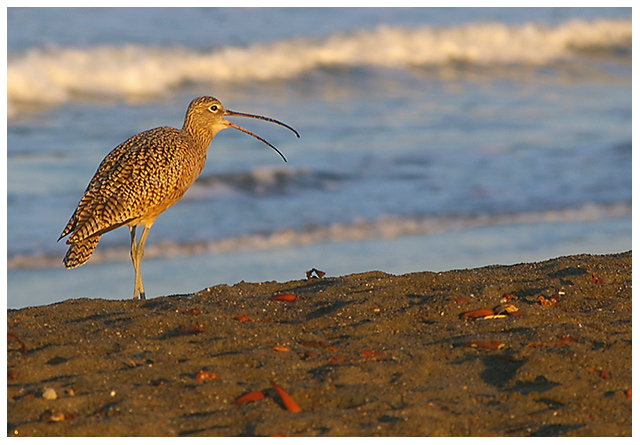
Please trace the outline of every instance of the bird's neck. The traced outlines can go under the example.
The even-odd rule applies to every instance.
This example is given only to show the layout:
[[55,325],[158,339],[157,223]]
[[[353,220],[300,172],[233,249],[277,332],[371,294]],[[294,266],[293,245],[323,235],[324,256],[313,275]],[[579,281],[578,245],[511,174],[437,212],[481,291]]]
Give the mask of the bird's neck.
[[211,143],[214,136],[219,130],[211,131],[213,129],[197,125],[193,125],[186,119],[182,129],[190,134],[195,140],[202,149],[207,149]]

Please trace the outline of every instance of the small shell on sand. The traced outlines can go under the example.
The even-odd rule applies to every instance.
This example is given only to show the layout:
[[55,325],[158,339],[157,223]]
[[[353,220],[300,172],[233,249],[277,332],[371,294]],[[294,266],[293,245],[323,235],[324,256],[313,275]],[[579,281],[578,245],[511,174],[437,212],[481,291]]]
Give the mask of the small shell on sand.
[[53,400],[57,399],[57,393],[54,388],[49,387],[45,387],[42,394],[42,397],[47,400]]

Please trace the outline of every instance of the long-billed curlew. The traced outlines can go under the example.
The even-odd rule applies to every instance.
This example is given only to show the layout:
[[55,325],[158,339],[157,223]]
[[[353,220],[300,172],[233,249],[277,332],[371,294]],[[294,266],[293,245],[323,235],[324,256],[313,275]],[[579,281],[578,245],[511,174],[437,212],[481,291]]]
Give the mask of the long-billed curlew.
[[[87,187],[77,207],[58,240],[70,234],[66,243],[70,245],[63,261],[67,269],[82,265],[88,260],[102,235],[123,225],[129,226],[131,238],[131,256],[135,272],[134,298],[146,299],[140,268],[144,247],[149,230],[157,217],[181,198],[203,170],[209,145],[218,132],[229,127],[237,129],[254,137],[271,147],[287,162],[278,149],[263,138],[225,119],[226,116],[238,116],[264,120],[284,126],[300,137],[295,129],[277,120],[262,116],[226,110],[216,98],[204,96],[193,100],[188,107],[182,130],[166,126],[145,131],[130,138],[115,148],[104,158]],[[139,224],[144,226],[140,240],[136,241],[136,228]]]

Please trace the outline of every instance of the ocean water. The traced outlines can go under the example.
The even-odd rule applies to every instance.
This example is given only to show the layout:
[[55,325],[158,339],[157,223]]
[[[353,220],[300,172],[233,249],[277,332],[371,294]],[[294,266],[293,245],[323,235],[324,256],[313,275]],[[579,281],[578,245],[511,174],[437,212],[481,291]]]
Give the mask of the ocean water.
[[158,218],[149,234],[142,270],[147,297],[190,293],[221,283],[299,279],[312,267],[334,276],[375,269],[395,274],[543,260],[567,254],[620,252],[631,249],[632,156],[631,53],[631,8],[464,9],[452,8],[260,9],[8,8],[7,115],[7,257],[8,307],[15,308],[86,296],[115,299],[131,298],[133,291],[133,269],[129,256],[129,232],[123,227],[105,235],[87,265],[67,271],[61,263],[67,246],[58,238],[100,161],[116,145],[140,131],[163,125],[181,127],[188,102],[199,95],[214,95],[230,109],[273,117],[297,128],[302,138],[267,122],[236,118],[237,123],[267,139],[285,153],[287,164],[267,146],[240,132],[228,129],[214,137],[203,173],[182,200]]

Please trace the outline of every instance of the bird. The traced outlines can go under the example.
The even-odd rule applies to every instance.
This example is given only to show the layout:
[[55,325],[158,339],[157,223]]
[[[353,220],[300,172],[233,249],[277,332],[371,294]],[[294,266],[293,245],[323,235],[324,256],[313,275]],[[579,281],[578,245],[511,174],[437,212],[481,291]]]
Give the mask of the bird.
[[[146,299],[140,268],[147,236],[151,227],[159,215],[180,200],[203,170],[209,146],[217,133],[227,128],[234,128],[256,138],[276,151],[286,163],[284,155],[273,145],[261,137],[225,118],[235,116],[264,120],[285,127],[300,138],[299,133],[292,127],[278,120],[263,116],[227,110],[219,100],[211,96],[202,96],[192,100],[187,109],[182,129],[165,126],[144,131],[133,136],[114,148],[101,162],[58,240],[70,235],[65,244],[70,245],[63,260],[65,267],[71,269],[86,263],[103,235],[122,226],[129,226],[131,242],[130,254],[135,271],[134,298]],[[139,240],[135,239],[137,226],[144,226]]]

